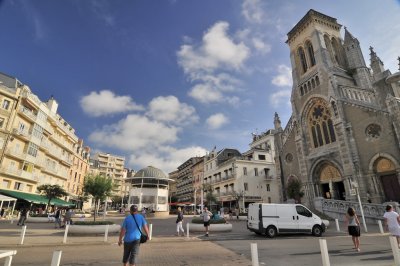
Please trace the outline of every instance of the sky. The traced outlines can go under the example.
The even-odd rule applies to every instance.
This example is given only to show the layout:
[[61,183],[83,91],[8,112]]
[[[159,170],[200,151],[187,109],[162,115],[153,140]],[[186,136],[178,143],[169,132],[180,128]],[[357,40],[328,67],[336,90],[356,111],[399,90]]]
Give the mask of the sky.
[[399,71],[397,58],[400,54],[400,1],[346,0],[329,1],[325,0],[200,0],[63,0],[0,0],[0,72],[13,76],[29,87],[44,102],[52,96],[59,102],[58,113],[74,128],[77,135],[91,148],[92,154],[98,151],[124,156],[126,160],[125,167],[137,170],[150,165],[169,173],[192,156],[201,156],[212,149],[235,148],[242,152],[248,151],[252,133],[260,134],[273,127],[274,112],[278,113],[284,127],[291,114],[290,96],[292,87],[291,68],[286,35],[308,10],[313,9],[335,18],[359,39],[366,61],[369,65],[369,46],[373,46],[376,53],[392,73]]

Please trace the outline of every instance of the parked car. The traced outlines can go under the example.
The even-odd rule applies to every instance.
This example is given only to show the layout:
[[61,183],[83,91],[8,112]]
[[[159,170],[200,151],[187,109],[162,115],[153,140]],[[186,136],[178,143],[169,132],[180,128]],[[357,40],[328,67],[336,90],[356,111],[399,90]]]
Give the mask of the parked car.
[[254,203],[249,205],[248,210],[247,227],[249,230],[258,234],[264,234],[271,238],[275,237],[277,234],[288,233],[310,233],[318,237],[322,235],[326,228],[326,226],[322,219],[313,213],[307,208],[300,204],[278,204]]

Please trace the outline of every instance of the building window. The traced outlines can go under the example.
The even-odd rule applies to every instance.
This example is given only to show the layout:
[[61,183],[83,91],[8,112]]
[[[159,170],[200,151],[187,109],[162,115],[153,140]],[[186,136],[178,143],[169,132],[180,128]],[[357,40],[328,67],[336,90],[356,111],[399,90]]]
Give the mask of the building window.
[[4,123],[4,118],[0,118],[0,128],[2,128]]
[[8,110],[10,105],[10,101],[8,100],[3,100],[2,107],[2,108]]
[[31,185],[27,185],[27,192],[32,192],[33,188],[33,186]]
[[19,132],[23,132],[25,127],[25,125],[24,124],[20,122],[19,125],[18,129],[19,127]]
[[32,173],[34,166],[33,168],[33,164],[28,163],[24,163],[23,167],[22,169],[27,172]]
[[313,47],[310,41],[309,40],[306,44],[306,49],[308,53],[309,59],[311,66],[314,66],[316,64],[314,52]]
[[270,184],[267,184],[266,189],[268,191],[270,191]]
[[258,155],[258,159],[261,160],[266,160],[266,156],[264,155]]
[[312,140],[315,148],[331,143],[336,142],[335,132],[332,120],[330,111],[325,103],[321,100],[317,100],[312,108],[310,109],[308,117],[309,128],[311,132]]
[[268,197],[268,203],[272,203],[271,198],[272,197]]
[[247,191],[248,191],[248,183],[244,183],[244,190]]
[[32,131],[32,135],[33,135],[39,139],[42,140],[43,134],[43,128],[40,126],[36,124],[34,124]]
[[254,168],[254,172],[255,176],[258,176],[258,168]]
[[14,190],[22,190],[23,185],[21,185],[23,184],[19,182],[15,182],[14,186]]
[[307,67],[306,57],[304,51],[302,47],[299,47],[298,50],[298,55],[302,69],[302,74],[306,72],[307,72],[308,66]]
[[247,175],[247,168],[245,167],[243,167],[243,175]]
[[30,142],[28,148],[27,153],[32,156],[35,157],[37,156],[38,148],[39,148],[38,145],[34,144],[35,143]]
[[4,179],[2,183],[2,188],[4,188],[9,189],[10,187],[11,181],[7,180]]

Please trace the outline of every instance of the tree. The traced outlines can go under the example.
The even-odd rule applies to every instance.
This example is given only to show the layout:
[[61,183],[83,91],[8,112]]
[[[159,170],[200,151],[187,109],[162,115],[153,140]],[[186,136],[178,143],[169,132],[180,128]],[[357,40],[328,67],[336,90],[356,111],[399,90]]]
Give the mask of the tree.
[[211,210],[211,204],[218,201],[217,200],[217,199],[213,193],[213,189],[211,185],[212,184],[203,184],[202,189],[206,192],[205,199],[207,203],[209,206],[209,210]]
[[56,184],[56,185],[47,184],[43,184],[36,188],[42,194],[48,199],[48,202],[47,207],[49,208],[52,199],[64,196],[67,196],[68,194],[62,187]]
[[287,185],[287,193],[288,197],[294,199],[296,203],[301,203],[301,199],[304,195],[304,192],[300,189],[302,189],[302,183],[299,179],[295,178],[290,178]]
[[84,178],[86,179],[85,180],[83,190],[86,193],[92,196],[94,200],[95,204],[94,221],[96,221],[96,215],[98,211],[100,204],[100,202],[105,200],[108,196],[111,196],[111,194],[113,187],[112,179],[102,175],[89,175]]
[[236,203],[237,208],[239,208],[239,202],[243,199],[244,195],[244,192],[243,191],[239,192],[233,191],[232,190],[231,195],[235,201]]

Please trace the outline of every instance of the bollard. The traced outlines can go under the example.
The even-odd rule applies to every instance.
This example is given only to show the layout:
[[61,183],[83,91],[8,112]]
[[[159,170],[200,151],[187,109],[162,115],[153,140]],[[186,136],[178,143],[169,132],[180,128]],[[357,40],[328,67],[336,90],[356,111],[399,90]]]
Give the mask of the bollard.
[[10,223],[11,224],[13,224],[14,220],[15,219],[11,218]]
[[394,260],[394,265],[400,265],[400,253],[396,237],[394,236],[390,236],[389,238],[391,247],[392,249]]
[[65,230],[63,242],[65,244],[67,241],[67,237],[69,228],[69,224],[66,224],[65,226]]
[[257,243],[251,243],[251,254],[252,262],[252,266],[259,266],[259,262],[258,253]]
[[329,256],[328,251],[326,240],[327,239],[319,239],[320,248],[321,252],[322,260],[322,266],[330,266]]
[[187,237],[189,240],[189,223],[185,224],[187,225]]
[[59,266],[60,264],[60,263],[62,252],[61,250],[57,250],[53,252],[52,260],[51,262],[51,266]]
[[152,224],[149,224],[149,240],[153,239],[152,238]]
[[104,242],[107,242],[108,240],[109,225],[108,223],[105,228]]
[[340,228],[338,219],[335,219],[336,227],[337,232],[340,232]]
[[378,222],[378,224],[380,231],[381,234],[384,234],[384,230],[383,229],[381,220],[376,221]]
[[25,225],[23,226],[22,227],[20,239],[20,243],[18,244],[23,245],[25,235],[27,226]]

